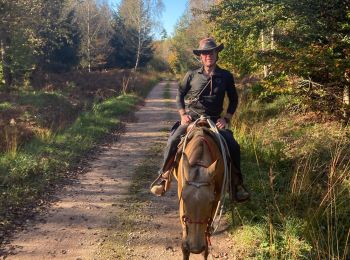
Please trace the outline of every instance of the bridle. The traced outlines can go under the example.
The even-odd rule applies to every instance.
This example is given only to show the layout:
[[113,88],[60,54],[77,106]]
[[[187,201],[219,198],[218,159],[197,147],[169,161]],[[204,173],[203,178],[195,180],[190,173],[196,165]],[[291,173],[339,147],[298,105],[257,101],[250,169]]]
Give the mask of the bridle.
[[[213,122],[208,118],[202,116],[194,122],[194,126],[198,122],[202,120],[206,120],[210,126],[210,130],[216,135],[216,137],[220,142],[220,146],[223,157],[224,165],[225,168],[224,173],[224,180],[222,185],[221,196],[219,201],[215,210],[214,216],[207,217],[203,220],[193,220],[184,214],[181,218],[182,226],[184,231],[187,237],[188,231],[188,225],[193,224],[206,225],[206,229],[205,233],[207,241],[207,245],[211,246],[210,236],[216,231],[219,226],[223,210],[224,200],[224,195],[226,190],[228,186],[230,176],[229,175],[230,169],[228,168],[227,159],[229,156],[227,145],[225,141],[221,135]],[[204,186],[209,186],[213,184],[209,182],[201,182],[185,181],[182,170],[182,189],[180,194],[179,203],[181,206],[181,200],[183,201],[182,195],[184,184],[191,185],[199,189]],[[187,144],[189,132],[185,135],[182,153],[185,153],[186,144]],[[214,221],[218,222],[214,229]],[[213,156],[212,152],[209,147],[210,155]],[[207,141],[205,139],[205,143],[210,147]],[[217,221],[216,219],[219,214],[219,218]],[[203,167],[206,167],[202,165],[196,164]],[[184,207],[182,210],[185,213]],[[191,131],[193,128],[191,126]],[[213,212],[213,209],[210,211]]]
[[[196,220],[191,219],[185,212],[185,208],[183,207],[184,216],[183,214],[181,217],[182,223],[186,236],[188,235],[188,224],[193,224],[206,225],[206,229],[205,234],[208,246],[211,246],[211,242],[210,238],[212,234],[212,226],[213,220],[212,216],[200,220],[194,219]],[[186,184],[189,185],[196,187],[198,189],[202,187],[207,186],[214,185],[214,183],[212,182],[202,182],[186,181]],[[182,200],[183,201],[184,201],[182,197],[182,190],[179,202]],[[212,215],[213,209],[213,208],[210,211]]]
[[[212,226],[213,220],[212,216],[205,218],[201,220],[197,220],[197,219],[193,220],[188,216],[187,216],[185,212],[185,208],[183,206],[183,209],[184,215],[181,216],[182,224],[187,237],[188,233],[188,224],[193,224],[206,225],[206,229],[205,234],[207,242],[207,245],[211,246],[211,242],[210,238],[212,234]],[[204,182],[188,181],[184,179],[184,175],[182,180],[188,185],[193,186],[199,189],[202,187],[214,185],[214,182]],[[214,160],[214,156],[209,144],[205,137],[200,137],[201,140],[207,145],[212,161]],[[207,168],[207,167],[202,164],[197,162],[198,163],[192,164],[192,168],[194,166],[199,166]],[[184,202],[183,198],[182,197],[183,187],[185,186],[182,186],[181,194],[179,202],[182,200]],[[210,216],[211,215],[213,211],[213,206],[210,212]]]
[[210,238],[212,234],[212,230],[211,226],[213,219],[210,217],[201,221],[196,220],[196,221],[191,220],[191,218],[185,215],[183,215],[182,218],[182,222],[185,228],[186,237],[188,234],[188,224],[195,224],[206,225],[206,229],[205,234],[208,246],[211,246],[211,242]]

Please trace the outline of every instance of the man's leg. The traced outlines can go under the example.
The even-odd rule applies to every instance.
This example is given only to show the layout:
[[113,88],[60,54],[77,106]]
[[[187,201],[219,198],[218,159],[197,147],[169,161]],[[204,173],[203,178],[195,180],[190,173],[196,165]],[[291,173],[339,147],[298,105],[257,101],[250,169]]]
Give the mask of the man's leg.
[[163,154],[163,162],[160,170],[160,174],[161,172],[163,173],[170,169],[177,151],[177,147],[181,140],[181,136],[183,136],[186,132],[188,125],[180,125],[176,130],[169,138]]
[[166,146],[164,151],[163,162],[161,168],[159,172],[158,182],[151,187],[151,192],[156,195],[159,196],[163,195],[166,190],[166,186],[169,186],[170,173],[169,171],[174,162],[174,158],[176,154],[179,142],[181,141],[181,136],[185,134],[187,129],[188,125],[180,125],[176,130],[169,138]]
[[232,192],[231,196],[239,202],[242,202],[247,200],[250,196],[248,192],[245,189],[243,185],[243,178],[241,170],[240,155],[240,147],[236,140],[234,139],[233,134],[230,130],[220,130],[220,133],[224,138],[226,142],[229,149],[231,160],[231,184]]

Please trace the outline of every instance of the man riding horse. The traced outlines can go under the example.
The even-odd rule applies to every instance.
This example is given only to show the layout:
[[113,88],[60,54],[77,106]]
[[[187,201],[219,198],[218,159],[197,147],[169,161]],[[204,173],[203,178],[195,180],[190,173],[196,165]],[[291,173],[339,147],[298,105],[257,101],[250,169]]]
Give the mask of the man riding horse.
[[[181,124],[177,128],[170,137],[164,152],[164,157],[163,164],[159,172],[160,176],[158,182],[151,188],[151,192],[158,196],[162,196],[169,186],[171,177],[171,171],[174,166],[174,160],[182,136],[184,136],[190,123],[202,116],[209,118],[214,122],[227,143],[231,159],[231,183],[232,191],[231,198],[238,202],[243,202],[249,199],[250,195],[243,185],[243,179],[240,164],[240,147],[234,138],[232,132],[226,128],[229,124],[238,104],[238,96],[236,90],[233,76],[229,71],[222,69],[216,64],[218,60],[218,53],[224,48],[223,44],[217,45],[212,37],[200,40],[198,49],[193,50],[194,54],[200,57],[202,64],[201,68],[187,72],[178,89],[176,101],[181,120]],[[227,94],[229,103],[225,115],[221,116],[223,109],[225,94]],[[189,96],[189,103],[186,111],[185,102],[185,96]]]

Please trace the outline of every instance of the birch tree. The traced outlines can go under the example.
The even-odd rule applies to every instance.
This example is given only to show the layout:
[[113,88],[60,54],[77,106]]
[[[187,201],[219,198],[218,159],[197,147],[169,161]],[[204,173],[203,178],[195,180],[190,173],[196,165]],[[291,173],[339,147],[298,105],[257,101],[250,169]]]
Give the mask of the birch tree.
[[153,33],[158,27],[158,21],[162,13],[164,6],[162,0],[123,0],[119,7],[119,14],[121,18],[124,22],[126,26],[131,28],[130,33],[132,34],[130,38],[134,40],[129,44],[134,45],[136,51],[135,56],[135,63],[133,68],[135,72],[140,64],[141,57],[145,54],[144,51],[150,47]]
[[81,40],[80,56],[82,57],[81,64],[85,69],[87,66],[89,73],[92,67],[102,65],[100,64],[105,63],[109,52],[111,51],[109,47],[109,42],[111,38],[112,30],[111,24],[112,18],[112,13],[106,1],[86,0],[81,0],[77,2],[76,0],[71,0],[70,7],[75,9],[77,22],[79,25],[82,37]]

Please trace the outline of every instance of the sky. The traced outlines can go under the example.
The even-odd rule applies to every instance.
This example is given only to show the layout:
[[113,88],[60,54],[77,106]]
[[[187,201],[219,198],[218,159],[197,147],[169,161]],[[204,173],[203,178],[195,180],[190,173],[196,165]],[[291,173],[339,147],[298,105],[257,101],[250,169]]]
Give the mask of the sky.
[[179,19],[182,15],[184,12],[186,8],[187,0],[163,0],[163,2],[165,6],[165,10],[164,10],[162,19],[163,25],[169,36],[174,32],[174,27]]
[[[185,11],[188,0],[163,0],[164,5],[165,7],[165,11],[164,9],[161,21],[162,19],[162,24],[165,29],[169,37],[174,31],[174,27],[179,19]],[[120,0],[109,0],[110,4],[113,6],[120,3]]]

